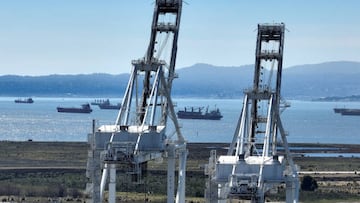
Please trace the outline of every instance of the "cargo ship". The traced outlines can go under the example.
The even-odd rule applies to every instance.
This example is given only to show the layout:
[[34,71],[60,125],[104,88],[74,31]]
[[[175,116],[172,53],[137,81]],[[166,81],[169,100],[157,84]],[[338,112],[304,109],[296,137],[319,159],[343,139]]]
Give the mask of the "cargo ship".
[[112,109],[116,110],[120,109],[121,105],[120,103],[119,103],[115,105],[110,103],[109,99],[106,100],[99,104],[98,105],[100,109]]
[[360,109],[346,108],[335,108],[333,109],[335,113],[340,113],[342,115],[356,116],[360,116]]
[[16,103],[25,103],[29,104],[34,103],[34,100],[31,98],[27,98],[25,99],[17,99],[13,101]]
[[89,104],[82,104],[80,108],[74,107],[57,107],[57,111],[61,113],[91,113],[92,111],[92,110]]
[[184,110],[179,110],[177,113],[177,117],[181,119],[195,119],[214,120],[219,120],[224,116],[222,116],[220,111],[219,108],[215,108],[214,110],[209,111],[208,107],[207,107],[204,113],[203,111],[204,107],[185,107]]

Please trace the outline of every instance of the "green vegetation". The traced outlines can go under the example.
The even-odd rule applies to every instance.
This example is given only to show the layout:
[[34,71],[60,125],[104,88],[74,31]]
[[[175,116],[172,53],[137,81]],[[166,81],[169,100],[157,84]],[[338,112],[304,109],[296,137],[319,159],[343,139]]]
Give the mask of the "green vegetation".
[[298,157],[294,159],[295,163],[300,166],[301,170],[306,171],[326,171],[330,170],[335,171],[356,171],[360,169],[360,158],[351,157],[347,158],[339,157]]
[[88,145],[83,142],[14,142],[4,141],[0,143],[0,167],[47,167],[58,168],[65,167],[78,168],[82,168],[86,167],[87,153],[87,149]]
[[359,194],[353,194],[345,192],[346,193],[341,193],[334,190],[335,191],[329,192],[316,191],[312,192],[306,191],[301,191],[300,194],[300,201],[308,203],[326,203],[345,202],[357,202],[359,199]]
[[307,176],[302,177],[301,184],[301,190],[306,191],[315,191],[318,187],[317,181],[312,177],[307,175]]
[[82,170],[63,171],[61,170],[41,170],[36,172],[32,170],[28,171],[24,170],[3,170],[0,174],[0,196],[10,195],[32,197],[61,197],[70,196],[75,198],[82,197],[82,192],[85,187],[86,181],[85,175]]

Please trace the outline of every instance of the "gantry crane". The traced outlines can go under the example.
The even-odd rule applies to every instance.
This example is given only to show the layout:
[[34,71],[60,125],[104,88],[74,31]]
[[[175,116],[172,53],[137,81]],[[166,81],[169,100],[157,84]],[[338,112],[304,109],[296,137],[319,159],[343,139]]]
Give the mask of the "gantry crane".
[[[253,87],[245,92],[242,111],[230,146],[227,155],[217,157],[216,151],[212,151],[210,156],[209,163],[205,169],[205,172],[208,177],[207,185],[205,195],[207,202],[225,202],[230,199],[244,199],[256,203],[265,201],[265,193],[271,190],[276,190],[276,186],[282,184],[286,184],[286,203],[297,202],[298,198],[299,183],[297,169],[291,157],[285,132],[280,117],[280,112],[281,104],[280,100],[284,38],[285,24],[259,24],[256,47],[256,55]],[[282,143],[285,153],[280,154],[277,146],[280,141]]]
[[[148,160],[159,160],[166,156],[168,165],[167,174],[167,203],[174,203],[175,179],[175,159],[179,157],[179,169],[176,202],[185,202],[185,172],[187,152],[186,143],[180,131],[170,94],[172,86],[172,82],[175,77],[175,65],[182,4],[182,0],[156,0],[152,22],[150,42],[145,57],[141,59],[132,61],[133,68],[130,77],[115,124],[111,125],[103,125],[96,129],[93,124],[93,133],[89,135],[89,141],[91,148],[88,159],[87,174],[91,181],[87,188],[92,198],[91,202],[98,203],[103,201],[105,188],[108,183],[109,203],[116,203],[116,174],[118,166],[127,165],[133,180],[137,183],[141,182],[142,173],[146,170]],[[175,138],[167,133],[167,128],[172,128],[177,136]],[[173,126],[168,126],[168,117],[172,120]]]

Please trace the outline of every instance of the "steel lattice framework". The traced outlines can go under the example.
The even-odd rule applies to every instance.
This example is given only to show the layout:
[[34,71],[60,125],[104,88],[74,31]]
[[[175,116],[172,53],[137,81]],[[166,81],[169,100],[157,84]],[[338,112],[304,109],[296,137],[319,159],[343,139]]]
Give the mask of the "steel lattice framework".
[[[185,172],[187,151],[185,141],[180,131],[170,94],[171,94],[172,82],[175,77],[175,67],[179,29],[180,24],[182,4],[182,0],[156,0],[151,29],[150,42],[145,57],[141,59],[132,61],[133,68],[130,77],[122,102],[120,110],[114,125],[104,125],[94,129],[88,140],[91,145],[88,162],[88,176],[92,181],[88,187],[94,203],[102,202],[106,184],[108,184],[109,192],[109,202],[114,203],[116,196],[116,170],[119,165],[128,165],[130,174],[136,183],[142,183],[142,173],[146,170],[148,160],[159,160],[166,156],[168,161],[167,188],[167,203],[174,203],[175,158],[179,156],[179,173],[176,202],[185,202]],[[174,140],[167,132],[168,124],[167,119],[171,118],[176,137]]]
[[[206,193],[206,198],[208,202],[226,202],[227,199],[247,199],[253,202],[265,202],[264,194],[271,189],[275,189],[277,185],[285,183],[287,188],[286,202],[297,202],[299,185],[297,170],[294,164],[289,150],[285,132],[280,117],[280,112],[281,104],[280,100],[284,38],[285,24],[280,24],[259,24],[256,47],[256,55],[253,87],[245,92],[242,110],[232,142],[230,145],[227,155],[217,157],[215,151],[212,152],[206,172],[209,177]],[[278,154],[277,146],[280,141],[285,149],[285,157]]]

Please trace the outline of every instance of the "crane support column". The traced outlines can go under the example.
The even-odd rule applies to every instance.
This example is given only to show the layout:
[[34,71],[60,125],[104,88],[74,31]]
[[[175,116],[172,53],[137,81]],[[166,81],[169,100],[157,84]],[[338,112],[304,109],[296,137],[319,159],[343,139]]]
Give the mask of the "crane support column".
[[109,174],[109,198],[108,202],[111,203],[116,203],[116,168],[115,164],[108,164],[110,165]]
[[[254,203],[263,203],[265,200],[265,193],[271,189],[276,189],[280,185],[286,185],[286,203],[294,203],[298,201],[298,188],[299,183],[296,166],[294,164],[289,150],[285,133],[280,118],[280,101],[284,37],[285,26],[282,22],[281,24],[258,24],[258,31],[255,56],[255,67],[253,84],[253,88],[245,92],[242,111],[230,146],[227,155],[215,157],[213,152],[205,173],[209,176],[207,187],[207,202],[222,202],[228,199],[234,199],[249,200]],[[277,144],[282,141],[286,156],[278,155],[277,148]],[[217,196],[213,194],[215,184],[218,189]],[[218,161],[213,162],[214,158]]]
[[186,171],[186,162],[188,151],[187,153],[186,146],[184,145],[182,146],[180,146],[178,154],[179,154],[179,161],[178,180],[178,190],[176,196],[176,203],[186,202],[185,201],[185,189]]
[[[100,169],[103,169],[101,182],[97,177],[101,176],[88,176],[95,188],[93,199],[96,203],[102,202],[107,183],[109,190],[109,202],[116,202],[116,166],[127,167],[126,175],[131,175],[133,181],[137,184],[143,184],[142,174],[146,171],[147,162],[168,157],[168,203],[174,203],[175,159],[179,156],[179,178],[176,202],[185,203],[185,180],[186,152],[186,142],[181,133],[179,124],[175,115],[174,106],[171,99],[172,80],[176,77],[175,70],[178,36],[179,32],[182,6],[182,0],[156,0],[154,9],[150,41],[144,58],[132,61],[132,70],[116,121],[113,125],[103,125],[92,132],[91,139],[93,144],[92,151],[96,155],[88,157],[88,168],[89,174],[99,173]],[[175,129],[176,137],[168,136],[167,130],[170,126]],[[170,54],[165,52],[164,50],[171,50]],[[173,122],[166,122],[170,117]]]
[[169,145],[168,154],[168,159],[167,178],[167,203],[172,203],[174,202],[174,198],[175,174],[175,149],[173,145]]

